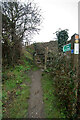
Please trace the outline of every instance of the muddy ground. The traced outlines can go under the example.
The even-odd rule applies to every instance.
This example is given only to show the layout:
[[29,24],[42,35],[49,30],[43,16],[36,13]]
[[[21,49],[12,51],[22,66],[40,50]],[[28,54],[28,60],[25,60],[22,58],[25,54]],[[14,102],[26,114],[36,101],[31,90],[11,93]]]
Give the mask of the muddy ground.
[[44,115],[44,108],[43,97],[43,93],[41,85],[41,77],[42,71],[40,70],[36,70],[38,71],[32,71],[30,74],[31,80],[32,84],[31,82],[30,95],[29,103],[28,112],[28,118],[45,118]]

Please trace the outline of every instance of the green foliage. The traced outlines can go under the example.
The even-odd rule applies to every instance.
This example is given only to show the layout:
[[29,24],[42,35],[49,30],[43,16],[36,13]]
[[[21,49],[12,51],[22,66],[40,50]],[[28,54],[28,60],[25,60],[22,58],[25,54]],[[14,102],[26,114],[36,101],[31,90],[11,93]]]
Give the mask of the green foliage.
[[21,91],[19,89],[17,92],[16,90],[16,95],[20,95],[21,93]]
[[25,51],[24,56],[30,60],[34,60],[32,58],[31,52],[30,54],[28,51]]
[[26,84],[24,83],[20,85],[22,88],[26,87]]
[[27,73],[24,71],[28,71],[27,72],[31,69],[32,66],[30,66],[29,62],[28,62],[24,59],[23,58],[23,63],[25,64],[15,65],[15,67],[11,68],[13,67],[9,67],[8,69],[3,70],[3,77],[4,75],[3,80],[4,80],[2,88],[3,92],[2,96],[3,100],[3,119],[4,117],[9,118],[26,118],[27,114],[28,104],[27,100],[29,99],[29,84],[31,83],[30,78],[29,78]]
[[46,73],[50,72],[49,69],[46,69],[45,72],[48,72]]
[[28,104],[27,100],[29,99],[29,94],[30,96],[29,91],[29,89],[26,85],[25,89],[24,87],[20,93],[20,91],[16,92],[17,97],[13,99],[12,103],[10,104],[8,104],[8,111],[7,109],[8,114],[3,114],[4,116],[2,117],[4,117],[8,118],[6,117],[13,118],[27,118],[27,114],[28,110],[27,112],[28,108]]
[[[66,57],[66,61],[64,55],[60,56],[61,55],[54,55],[54,59],[52,64],[48,65],[47,68],[50,69],[50,73],[52,77],[53,76],[54,85],[53,83],[54,90],[54,94],[56,98],[59,103],[58,105],[57,103],[57,107],[64,113],[67,118],[73,117],[74,115],[73,108],[73,104],[77,103],[76,102],[75,94],[76,90],[75,92],[75,86],[74,82],[75,78],[74,75],[75,77],[75,71],[73,71],[71,60],[67,60],[67,59]],[[65,65],[68,64],[67,66]]]
[[53,78],[50,74],[51,73],[46,74],[48,73],[44,72],[42,78],[42,82],[43,94],[44,106],[45,114],[46,116],[44,117],[49,118],[65,118],[65,117],[64,113],[60,112],[60,109],[57,107],[59,103],[54,94],[55,90],[53,86],[54,83]]
[[24,81],[20,80],[17,80],[16,83],[18,84],[20,84]]
[[57,31],[56,34],[58,41],[58,47],[61,52],[63,48],[63,45],[65,45],[69,37],[68,35],[68,31],[67,33],[68,30],[59,30],[61,31]]

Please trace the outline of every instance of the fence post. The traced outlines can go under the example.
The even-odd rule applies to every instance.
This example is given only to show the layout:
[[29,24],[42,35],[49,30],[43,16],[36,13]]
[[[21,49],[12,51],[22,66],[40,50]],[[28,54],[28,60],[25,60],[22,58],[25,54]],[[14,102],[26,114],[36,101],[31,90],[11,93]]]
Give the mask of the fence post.
[[71,55],[71,60],[73,65],[73,69],[76,73],[76,77],[75,75],[74,80],[75,89],[74,87],[75,93],[75,103],[73,105],[73,112],[72,110],[73,114],[78,114],[76,113],[80,112],[79,110],[80,108],[78,108],[78,103],[77,105],[78,101],[78,96],[79,98],[78,93],[79,88],[78,90],[79,84],[79,35],[78,34],[74,34],[71,39],[71,50],[74,50],[74,54]]
[[[80,71],[79,71],[80,70],[80,55],[78,57],[77,59],[78,59],[78,72],[77,72],[77,75],[78,76],[77,79],[78,79],[78,86],[77,86],[77,107],[76,108],[77,109],[77,112],[76,113],[77,113],[77,118],[79,118],[80,119]],[[79,39],[79,52],[80,52],[80,39]],[[80,53],[79,54],[80,54]]]
[[[78,74],[79,74],[79,77],[78,77],[78,99],[77,99],[77,116],[78,116],[78,118],[80,119],[80,71],[79,72]],[[79,34],[79,38],[80,38],[80,1],[78,2],[78,34]],[[79,55],[79,70],[80,70],[80,55]],[[80,44],[79,44],[79,51],[80,51]],[[79,43],[80,43],[80,39],[79,39]],[[80,54],[80,53],[79,53]]]
[[46,70],[47,61],[48,53],[48,47],[46,47],[45,50],[45,64],[44,69]]

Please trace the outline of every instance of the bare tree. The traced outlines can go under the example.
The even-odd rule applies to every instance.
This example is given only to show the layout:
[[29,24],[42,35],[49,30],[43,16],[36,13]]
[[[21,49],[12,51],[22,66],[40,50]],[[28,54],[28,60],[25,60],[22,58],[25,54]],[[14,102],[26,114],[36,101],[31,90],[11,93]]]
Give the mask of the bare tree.
[[[17,58],[15,57],[20,57],[21,48],[21,44],[23,40],[23,39],[27,37],[27,38],[34,34],[34,33],[39,31],[40,29],[39,27],[41,23],[41,16],[40,11],[41,11],[36,5],[36,4],[29,1],[27,1],[26,4],[18,2],[2,2],[3,11],[2,12],[3,23],[2,28],[3,44],[3,54],[4,58],[8,59],[7,60],[11,58],[12,61],[15,61],[13,60]],[[14,51],[12,52],[14,53],[10,53],[10,50]],[[5,50],[6,48],[6,52]]]

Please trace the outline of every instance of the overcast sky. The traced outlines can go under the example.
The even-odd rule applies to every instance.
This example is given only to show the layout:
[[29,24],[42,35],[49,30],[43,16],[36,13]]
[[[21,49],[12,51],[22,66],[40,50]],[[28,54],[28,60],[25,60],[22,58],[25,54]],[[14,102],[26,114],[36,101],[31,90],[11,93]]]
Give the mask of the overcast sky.
[[[34,0],[35,4],[36,2],[37,4],[38,5],[41,10],[42,8],[42,15],[44,19],[42,24],[41,25],[41,32],[40,30],[39,35],[35,35],[33,39],[32,40],[32,41],[41,42],[45,42],[49,41],[54,40],[55,36],[56,37],[53,33],[55,33],[60,27],[63,31],[63,29],[69,29],[69,40],[74,33],[78,33],[78,1],[80,0]],[[25,2],[27,1],[25,0],[20,0]]]

